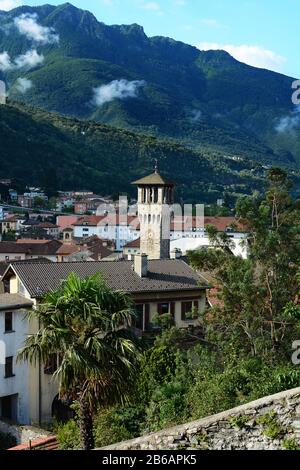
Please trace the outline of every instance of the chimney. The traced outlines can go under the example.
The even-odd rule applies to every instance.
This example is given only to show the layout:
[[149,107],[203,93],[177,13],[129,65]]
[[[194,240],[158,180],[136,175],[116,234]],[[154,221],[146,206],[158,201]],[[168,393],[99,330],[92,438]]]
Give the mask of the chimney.
[[134,258],[134,269],[135,273],[139,275],[141,277],[147,277],[148,267],[148,258],[146,254],[136,254]]
[[176,248],[175,249],[171,251],[170,256],[171,259],[180,259],[182,256],[182,251],[180,249]]

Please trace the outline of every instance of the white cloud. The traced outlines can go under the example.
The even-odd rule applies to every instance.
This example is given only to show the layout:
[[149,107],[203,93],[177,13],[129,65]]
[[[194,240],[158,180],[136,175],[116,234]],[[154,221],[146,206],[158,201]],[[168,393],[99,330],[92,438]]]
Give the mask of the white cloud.
[[279,121],[275,128],[275,130],[279,133],[287,133],[292,131],[300,125],[300,106],[297,106],[294,111],[291,112],[290,115],[282,117]]
[[39,65],[44,61],[44,57],[43,54],[38,54],[37,50],[35,49],[30,49],[32,50],[28,50],[25,54],[19,56],[14,60],[16,68],[25,68],[28,70],[35,67],[35,66]]
[[160,11],[161,9],[160,5],[156,2],[148,2],[142,5],[142,7],[143,9],[155,11]]
[[209,43],[203,42],[196,46],[201,50],[224,50],[226,51],[239,61],[255,67],[268,69],[273,70],[278,72],[282,71],[283,66],[287,59],[283,57],[270,50],[264,48],[260,46],[243,45],[237,46],[229,44],[224,45],[215,43]]
[[32,40],[37,43],[46,44],[55,43],[59,42],[59,36],[56,34],[54,29],[49,27],[45,27],[41,25],[37,22],[37,14],[33,14],[25,13],[14,19],[14,23],[18,30],[20,34],[25,35],[28,39]]
[[102,85],[94,89],[94,94],[93,101],[97,106],[101,106],[106,103],[110,102],[115,99],[120,99],[133,98],[137,97],[138,89],[146,84],[146,82],[140,80],[130,81],[123,79],[119,80],[115,80],[105,85]]
[[0,11],[9,11],[22,5],[22,1],[20,0],[0,0]]
[[13,65],[11,62],[11,60],[9,54],[8,55],[7,51],[3,51],[5,52],[0,53],[0,71],[4,71],[3,72],[7,71],[11,69]]
[[38,53],[36,49],[31,49],[24,54],[17,56],[13,62],[6,50],[0,54],[0,70],[4,72],[15,69],[25,68],[28,70],[40,64],[44,61],[44,56]]
[[218,21],[214,19],[204,18],[205,19],[201,19],[200,22],[203,25],[212,28],[216,28],[220,27],[220,25]]
[[15,87],[16,87],[17,91],[18,91],[23,94],[25,94],[28,90],[32,88],[33,84],[32,81],[26,78],[21,78],[21,77],[17,79]]

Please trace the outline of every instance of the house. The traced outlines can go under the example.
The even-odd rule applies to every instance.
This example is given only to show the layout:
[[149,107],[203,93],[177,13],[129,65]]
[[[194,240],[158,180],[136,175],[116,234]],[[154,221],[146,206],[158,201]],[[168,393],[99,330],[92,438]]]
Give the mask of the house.
[[74,230],[74,238],[87,238],[94,235],[99,236],[97,237],[110,240],[115,243],[117,251],[121,252],[128,241],[138,238],[139,234],[139,221],[137,217],[133,216],[122,216],[118,213],[108,213],[110,214],[87,216],[79,218],[77,222],[73,224]]
[[58,238],[59,234],[59,226],[50,222],[45,221],[38,224],[36,227],[38,230],[42,230],[50,237],[54,238]]
[[17,294],[6,294],[0,294],[0,419],[9,420],[18,423],[28,423],[32,420],[38,422],[38,414],[35,414],[33,410],[35,398],[35,393],[30,397],[31,388],[30,383],[31,376],[30,368],[27,364],[16,361],[17,351],[23,347],[25,338],[30,332],[30,323],[24,320],[26,310],[32,307],[33,302],[21,295]]
[[184,255],[190,250],[194,250],[203,247],[209,247],[211,243],[205,228],[206,226],[211,225],[215,227],[220,232],[225,232],[232,242],[232,251],[235,256],[240,256],[244,258],[248,257],[247,238],[248,235],[247,230],[242,221],[234,217],[210,217],[206,216],[201,219],[196,217],[180,218],[178,217],[173,219],[171,223],[171,252],[179,248]]
[[[203,313],[206,307],[206,291],[208,287],[205,281],[183,261],[167,259],[155,260],[148,260],[147,255],[137,255],[134,261],[107,262],[103,261],[89,261],[50,263],[33,261],[21,262],[13,262],[7,269],[2,279],[9,292],[6,296],[12,301],[16,295],[18,305],[36,305],[42,300],[45,293],[57,288],[62,280],[73,272],[84,278],[100,272],[111,289],[121,289],[131,294],[134,300],[138,317],[135,326],[136,330],[145,332],[151,329],[155,315],[169,313],[177,327],[186,328],[192,325],[197,325],[199,320],[190,316],[193,311]],[[14,336],[19,338],[18,342],[12,342],[12,348],[9,352],[9,368],[13,364],[14,369],[10,369],[10,386],[1,391],[6,398],[11,391],[15,401],[10,401],[10,405],[15,411],[10,415],[17,418],[19,423],[25,424],[43,422],[50,420],[54,403],[57,398],[57,387],[51,379],[51,370],[41,363],[38,367],[23,364],[21,369],[17,369],[15,363],[15,356],[23,341],[29,331],[34,332],[37,325],[30,325],[25,321],[17,321],[14,327]],[[27,408],[28,414],[17,410],[17,395],[19,403],[30,403]],[[21,310],[14,318],[24,318]],[[6,312],[10,312],[13,307],[7,306]],[[14,312],[18,309],[14,305]]]
[[123,247],[123,254],[125,259],[129,259],[129,260],[133,258],[133,256],[140,253],[140,238],[136,239],[129,242]]
[[1,227],[1,233],[3,234],[9,232],[9,231],[18,232],[23,229],[22,228],[22,223],[24,222],[25,218],[24,216],[12,215],[11,215],[0,221]]
[[61,247],[62,243],[56,240],[46,240],[24,239],[20,239],[15,242],[6,241],[0,242],[0,261],[11,262],[9,261],[21,260],[39,258],[46,258],[52,261],[57,261],[57,250]]
[[60,232],[67,228],[72,228],[73,224],[74,224],[78,221],[79,217],[76,215],[58,215],[56,219],[56,224],[59,228]]

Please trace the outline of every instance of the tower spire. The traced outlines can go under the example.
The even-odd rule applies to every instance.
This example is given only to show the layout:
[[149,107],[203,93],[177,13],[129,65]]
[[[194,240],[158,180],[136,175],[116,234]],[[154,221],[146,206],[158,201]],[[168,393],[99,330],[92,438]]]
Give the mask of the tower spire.
[[154,171],[157,175],[158,171],[158,159],[155,159],[154,162]]

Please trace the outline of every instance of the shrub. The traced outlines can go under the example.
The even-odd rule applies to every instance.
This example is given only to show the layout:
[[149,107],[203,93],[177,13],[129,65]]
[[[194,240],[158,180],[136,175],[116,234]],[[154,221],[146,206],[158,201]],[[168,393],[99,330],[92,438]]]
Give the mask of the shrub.
[[72,419],[66,423],[58,425],[56,429],[56,434],[59,445],[59,449],[64,450],[76,450],[80,449],[80,433],[78,424],[76,420]]
[[95,443],[96,447],[103,447],[120,441],[127,440],[133,437],[131,433],[126,427],[124,423],[118,414],[114,409],[99,411],[94,421],[94,431]]
[[4,433],[0,432],[0,450],[4,450],[8,449],[17,445],[17,443],[16,438],[12,435],[8,433]]

